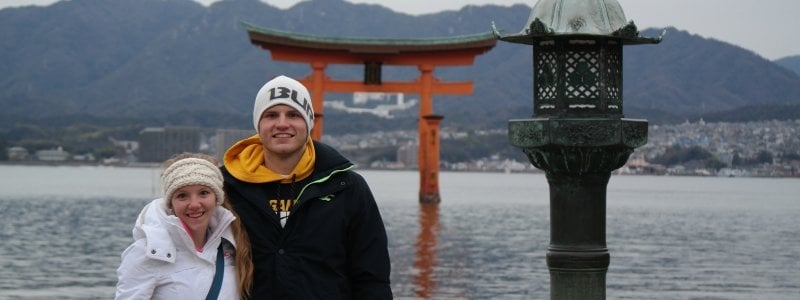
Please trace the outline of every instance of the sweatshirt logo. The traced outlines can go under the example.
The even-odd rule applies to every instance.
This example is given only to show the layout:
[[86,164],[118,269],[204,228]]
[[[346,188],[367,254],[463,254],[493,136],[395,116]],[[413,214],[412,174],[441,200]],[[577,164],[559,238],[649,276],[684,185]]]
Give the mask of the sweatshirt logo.
[[269,199],[269,204],[273,211],[277,213],[284,212],[289,212],[291,207],[296,201],[295,199],[271,199],[270,201]]
[[290,214],[290,207],[296,203],[296,199],[273,199],[268,201],[270,206],[273,210],[278,216],[280,221],[281,226],[284,227],[287,221]]

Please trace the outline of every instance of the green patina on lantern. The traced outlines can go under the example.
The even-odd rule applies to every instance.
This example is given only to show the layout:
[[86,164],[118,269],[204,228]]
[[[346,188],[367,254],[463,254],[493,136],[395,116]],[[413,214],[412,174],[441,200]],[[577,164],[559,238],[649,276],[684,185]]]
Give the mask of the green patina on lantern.
[[533,118],[509,120],[509,141],[513,145],[521,148],[533,165],[545,171],[550,188],[551,241],[547,253],[547,261],[551,276],[551,299],[605,299],[605,276],[610,262],[605,233],[606,188],[612,171],[623,166],[634,149],[647,143],[647,120],[627,119],[623,114],[622,66],[624,45],[658,44],[664,36],[653,38],[640,37],[634,22],[628,22],[619,3],[614,0],[541,0],[534,5],[526,26],[520,33],[506,35],[493,26],[493,32],[502,41],[531,45],[533,49]]

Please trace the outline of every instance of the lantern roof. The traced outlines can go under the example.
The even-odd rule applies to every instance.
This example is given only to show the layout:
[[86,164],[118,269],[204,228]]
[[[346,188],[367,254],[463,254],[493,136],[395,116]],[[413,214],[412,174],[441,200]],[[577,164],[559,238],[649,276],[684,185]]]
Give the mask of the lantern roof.
[[525,27],[517,34],[504,35],[492,24],[493,33],[501,40],[514,43],[533,44],[536,40],[551,39],[557,36],[569,36],[602,37],[620,40],[625,44],[654,44],[660,42],[664,34],[656,38],[641,37],[633,21],[628,22],[620,5],[616,0],[539,0],[534,6]]

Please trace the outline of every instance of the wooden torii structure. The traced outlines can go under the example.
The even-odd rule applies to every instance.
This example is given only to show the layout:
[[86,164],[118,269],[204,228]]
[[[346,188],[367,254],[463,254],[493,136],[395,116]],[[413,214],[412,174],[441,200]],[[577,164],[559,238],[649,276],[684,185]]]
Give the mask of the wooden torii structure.
[[[324,37],[259,27],[246,23],[242,23],[252,43],[271,52],[273,60],[309,63],[313,73],[300,80],[310,91],[315,112],[315,121],[312,139],[321,140],[323,129],[323,101],[325,92],[350,93],[359,92],[406,93],[420,94],[420,103],[418,129],[418,165],[420,176],[420,203],[437,203],[441,201],[439,190],[439,127],[443,116],[433,114],[432,94],[471,94],[473,89],[472,81],[443,82],[432,75],[437,66],[460,66],[473,64],[475,56],[485,53],[496,45],[496,37],[490,32],[479,34],[440,38],[409,39],[345,38]],[[334,80],[325,75],[325,69],[332,64],[364,65],[364,81]],[[420,76],[413,81],[382,81],[381,68],[386,65],[407,66],[417,66]]]

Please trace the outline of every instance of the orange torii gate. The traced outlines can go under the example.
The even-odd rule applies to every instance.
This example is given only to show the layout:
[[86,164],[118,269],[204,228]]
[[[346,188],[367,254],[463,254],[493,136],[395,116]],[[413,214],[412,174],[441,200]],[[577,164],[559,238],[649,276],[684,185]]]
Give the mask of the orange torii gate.
[[[420,202],[440,202],[438,178],[439,168],[439,125],[443,116],[433,114],[432,94],[471,94],[473,89],[472,82],[442,82],[432,75],[437,66],[452,66],[473,65],[475,56],[485,53],[496,45],[496,37],[490,32],[479,34],[440,38],[409,39],[349,38],[335,38],[310,35],[257,27],[243,22],[252,43],[271,52],[273,60],[309,63],[312,73],[300,81],[309,88],[315,110],[315,123],[311,138],[318,140],[322,137],[323,127],[323,102],[324,92],[350,93],[356,92],[411,93],[420,94],[420,103],[418,129],[419,134],[418,147],[418,164],[420,175]],[[325,75],[325,69],[332,64],[364,65],[364,81],[334,80]],[[413,81],[407,82],[391,81],[383,81],[381,77],[381,69],[383,65],[417,66],[420,76]]]

